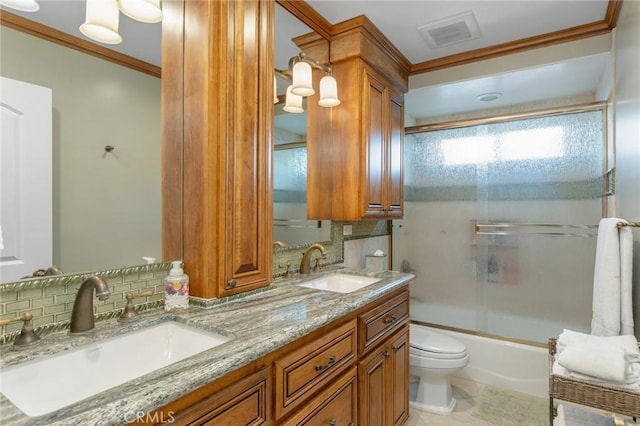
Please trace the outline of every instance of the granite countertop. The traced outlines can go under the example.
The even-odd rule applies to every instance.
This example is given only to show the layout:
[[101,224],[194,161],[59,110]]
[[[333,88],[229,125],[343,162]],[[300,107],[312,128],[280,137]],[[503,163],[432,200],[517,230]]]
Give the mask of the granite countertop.
[[[178,314],[165,312],[161,309],[140,314],[138,320],[128,324],[118,323],[115,319],[97,323],[95,331],[87,335],[70,337],[65,330],[44,337],[38,345],[16,350],[11,345],[0,348],[0,368],[38,359],[111,337],[143,328],[165,321],[174,320],[232,337],[228,342],[115,387],[69,406],[39,417],[28,417],[11,404],[4,395],[0,395],[0,423],[15,425],[118,425],[135,418],[136,413],[150,412],[178,399],[226,374],[255,360],[363,306],[413,279],[414,275],[391,271],[361,274],[379,278],[380,281],[354,292],[345,294],[299,287],[295,284],[335,271],[312,274],[303,278],[299,276],[277,280],[263,291],[256,292],[207,308],[192,307]],[[124,353],[122,357],[129,357],[132,363],[144,362],[133,353]]]

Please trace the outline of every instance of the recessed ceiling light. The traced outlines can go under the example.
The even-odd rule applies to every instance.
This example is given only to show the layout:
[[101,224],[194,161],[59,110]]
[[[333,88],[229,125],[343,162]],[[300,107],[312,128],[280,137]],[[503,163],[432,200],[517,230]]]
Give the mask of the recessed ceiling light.
[[477,99],[481,101],[488,102],[496,100],[502,96],[502,93],[496,92],[486,92],[488,93],[484,93],[477,96]]

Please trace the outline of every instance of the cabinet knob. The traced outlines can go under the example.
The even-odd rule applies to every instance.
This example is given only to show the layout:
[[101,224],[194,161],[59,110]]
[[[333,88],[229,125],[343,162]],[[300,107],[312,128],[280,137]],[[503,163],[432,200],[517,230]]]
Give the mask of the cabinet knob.
[[336,426],[337,424],[337,420],[332,418],[329,423],[330,426]]
[[232,279],[227,282],[227,288],[231,288],[232,289],[236,287],[237,281],[234,279]]
[[394,314],[391,315],[386,317],[383,321],[384,324],[390,324],[394,323],[397,319],[396,315],[392,315]]
[[327,369],[334,364],[335,364],[336,360],[336,356],[335,355],[331,355],[327,363],[323,364],[318,364],[315,366],[315,370],[319,372]]

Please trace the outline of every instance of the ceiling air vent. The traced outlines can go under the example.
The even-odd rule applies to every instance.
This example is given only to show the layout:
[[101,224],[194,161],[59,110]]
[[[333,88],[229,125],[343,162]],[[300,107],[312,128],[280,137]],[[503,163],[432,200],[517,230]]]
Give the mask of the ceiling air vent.
[[447,46],[461,42],[476,39],[480,37],[478,26],[472,11],[468,11],[456,15],[438,20],[421,26],[417,28],[418,31],[430,47],[434,49]]

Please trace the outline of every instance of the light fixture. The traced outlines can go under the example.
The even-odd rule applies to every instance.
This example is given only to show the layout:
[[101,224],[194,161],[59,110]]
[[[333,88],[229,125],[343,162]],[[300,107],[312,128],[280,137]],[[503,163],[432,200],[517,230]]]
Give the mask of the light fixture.
[[297,95],[293,93],[293,84],[287,87],[285,105],[283,108],[284,111],[292,113],[300,113],[304,112],[302,105],[303,100],[303,96]]
[[[292,112],[303,112],[302,105],[302,98],[311,96],[315,94],[312,84],[312,74],[313,68],[319,69],[327,74],[320,81],[320,98],[317,104],[323,107],[333,107],[340,104],[337,91],[337,82],[331,74],[332,70],[330,66],[325,65],[301,52],[298,56],[290,57],[288,70],[275,70],[276,74],[292,79],[292,83],[287,89],[285,111]],[[274,103],[278,102],[276,95],[274,93]]]
[[478,101],[489,102],[496,100],[502,96],[502,93],[496,92],[486,92],[488,93],[484,93],[477,96]]
[[313,95],[315,92],[312,86],[312,69],[308,62],[301,61],[296,63],[293,67],[292,85],[291,92],[296,95],[306,97]]
[[147,23],[156,23],[161,21],[163,16],[160,6],[160,0],[118,0],[120,9],[125,15],[140,22]]
[[36,0],[0,0],[0,5],[8,7],[17,10],[25,12],[35,12],[39,10],[39,5]]
[[325,107],[333,107],[339,105],[340,101],[337,94],[337,82],[333,76],[329,75],[323,77],[320,81],[320,99],[318,102],[319,105]]
[[96,41],[108,44],[117,44],[121,42],[122,38],[118,32],[119,20],[119,10],[117,0],[86,0],[86,15],[85,22],[79,28],[84,35]]
[[159,0],[86,0],[86,18],[84,23],[80,27],[80,31],[87,37],[99,42],[107,44],[117,44],[121,42],[122,38],[118,32],[119,20],[119,12],[121,11],[129,17],[143,23],[153,23],[160,22],[163,16],[160,7]]

